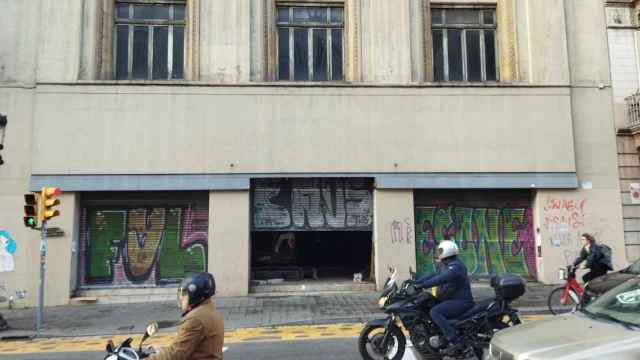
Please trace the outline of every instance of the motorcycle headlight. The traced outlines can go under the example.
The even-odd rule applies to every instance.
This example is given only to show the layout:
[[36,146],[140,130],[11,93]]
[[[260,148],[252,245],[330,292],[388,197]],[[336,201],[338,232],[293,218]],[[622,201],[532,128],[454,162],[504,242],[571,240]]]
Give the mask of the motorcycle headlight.
[[378,304],[380,308],[383,308],[386,303],[386,302],[388,299],[388,297],[386,296],[384,296],[379,299]]

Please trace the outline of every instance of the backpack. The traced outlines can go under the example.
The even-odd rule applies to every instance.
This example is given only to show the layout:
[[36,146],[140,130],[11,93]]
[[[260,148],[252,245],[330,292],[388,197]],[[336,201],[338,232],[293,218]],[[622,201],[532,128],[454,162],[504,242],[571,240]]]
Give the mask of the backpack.
[[612,250],[608,245],[604,244],[598,244],[600,252],[601,252],[602,256],[600,262],[607,266],[609,270],[613,270],[612,267]]

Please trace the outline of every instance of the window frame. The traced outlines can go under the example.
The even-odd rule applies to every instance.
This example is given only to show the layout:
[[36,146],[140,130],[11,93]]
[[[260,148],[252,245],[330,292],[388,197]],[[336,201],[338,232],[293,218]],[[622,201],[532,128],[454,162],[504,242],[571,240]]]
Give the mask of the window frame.
[[[429,7],[428,29],[430,42],[430,53],[431,69],[430,78],[438,82],[491,83],[500,82],[500,69],[501,63],[499,44],[498,7],[495,5],[484,5],[486,4],[473,5],[431,4]],[[466,34],[468,30],[475,30],[479,31],[480,37],[479,42],[481,61],[481,80],[477,81],[468,81],[468,64]],[[448,55],[448,30],[460,30],[461,34],[462,80],[449,80],[449,73],[450,69]],[[473,10],[478,11],[479,24],[446,24],[446,10]],[[486,53],[485,30],[493,30],[494,38],[495,80],[487,80]],[[433,32],[439,30],[442,34],[443,70],[443,80],[435,80],[435,55],[433,37]],[[484,24],[483,18],[485,10],[493,10],[493,24]],[[442,22],[437,24],[433,23],[433,13],[436,11],[442,11]]]
[[[346,50],[346,7],[344,3],[329,2],[313,3],[308,3],[286,2],[286,3],[275,3],[274,21],[275,31],[274,37],[275,41],[275,71],[274,75],[275,81],[282,82],[290,81],[293,82],[320,82],[324,83],[335,82],[344,82],[346,78],[345,72],[346,58],[345,54]],[[314,79],[313,32],[318,29],[326,29],[326,34],[327,80],[318,80]],[[295,58],[294,54],[295,44],[295,29],[303,29],[307,32],[308,80],[295,80]],[[289,74],[288,79],[280,79],[279,62],[280,48],[279,43],[279,31],[284,28],[288,29],[289,65]],[[296,22],[294,15],[294,8],[306,8],[304,7],[322,8],[326,9],[327,22]],[[342,54],[341,59],[342,75],[341,79],[333,79],[333,63],[332,59],[333,49],[333,37],[332,30],[341,30],[341,38]],[[337,8],[342,9],[342,18],[341,22],[332,22],[330,9]],[[280,22],[278,18],[278,8],[288,8],[289,13],[287,22]]]
[[[170,1],[156,0],[152,1],[140,0],[116,0],[114,4],[113,19],[112,42],[112,78],[116,80],[135,80],[162,81],[183,80],[185,79],[187,35],[187,28],[188,10],[187,1],[174,0]],[[133,78],[133,55],[134,35],[136,27],[143,27],[147,28],[147,76],[144,78]],[[153,79],[154,51],[154,42],[153,44],[155,29],[159,27],[167,27],[167,78]],[[127,53],[127,78],[117,78],[117,72],[118,48],[117,44],[118,40],[118,27],[124,25],[128,26]],[[165,6],[169,6],[169,19],[134,19],[134,5],[142,5]],[[173,46],[174,28],[177,26],[183,28],[183,51],[182,77],[176,78],[173,75],[174,68],[173,63]],[[119,18],[117,14],[118,5],[128,4],[128,18]],[[180,20],[175,19],[175,5],[179,5],[184,7],[184,17]]]

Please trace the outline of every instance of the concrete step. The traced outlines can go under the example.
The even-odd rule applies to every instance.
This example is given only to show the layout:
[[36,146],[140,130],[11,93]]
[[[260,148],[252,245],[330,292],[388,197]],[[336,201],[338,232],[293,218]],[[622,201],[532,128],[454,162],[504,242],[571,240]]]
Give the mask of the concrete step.
[[154,288],[139,288],[117,289],[85,289],[77,291],[75,295],[70,299],[70,303],[74,305],[93,304],[115,304],[138,303],[153,302],[176,301],[177,295],[177,287],[158,287]]
[[376,290],[374,283],[364,282],[360,283],[346,280],[342,281],[287,281],[277,284],[252,285],[250,291],[252,295],[270,294],[273,295],[277,294],[290,295],[310,295],[316,293],[365,292],[370,291],[372,292]]

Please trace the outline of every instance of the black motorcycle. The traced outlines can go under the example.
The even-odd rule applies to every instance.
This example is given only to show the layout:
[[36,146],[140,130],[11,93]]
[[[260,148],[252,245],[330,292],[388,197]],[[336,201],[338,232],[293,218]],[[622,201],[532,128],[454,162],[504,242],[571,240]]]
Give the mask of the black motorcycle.
[[[437,299],[428,291],[417,291],[412,278],[397,286],[397,269],[390,269],[391,274],[386,283],[379,300],[379,305],[388,316],[384,319],[373,320],[366,323],[360,334],[358,342],[360,354],[364,360],[401,360],[406,350],[406,340],[405,333],[409,333],[409,338],[424,360],[444,359],[443,349],[446,345],[439,327],[430,318],[430,309],[438,303]],[[449,358],[464,359],[474,355],[481,360],[485,349],[489,347],[490,340],[497,331],[521,323],[517,310],[510,307],[510,303],[525,293],[525,281],[517,275],[505,274],[492,277],[491,284],[495,292],[495,298],[485,300],[478,303],[455,321],[454,326],[466,346],[459,354],[446,354]]]

